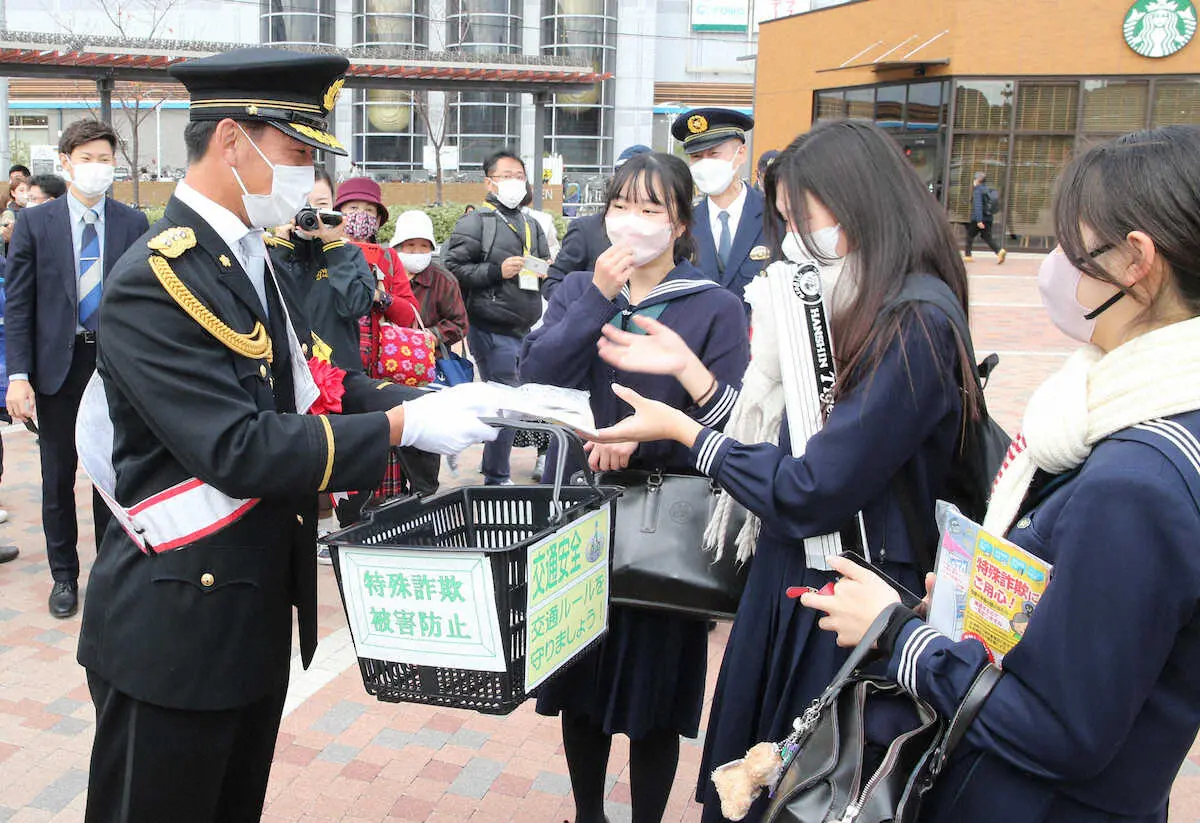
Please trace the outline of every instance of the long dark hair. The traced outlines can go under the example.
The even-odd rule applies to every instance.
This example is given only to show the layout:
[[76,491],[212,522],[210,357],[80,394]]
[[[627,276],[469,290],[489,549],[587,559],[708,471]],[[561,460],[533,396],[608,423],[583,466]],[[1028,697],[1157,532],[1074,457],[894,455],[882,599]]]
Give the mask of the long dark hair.
[[[838,220],[853,254],[853,265],[846,269],[855,286],[852,300],[831,318],[839,371],[835,397],[841,397],[870,376],[909,315],[916,313],[915,304],[909,302],[885,313],[888,302],[898,296],[910,274],[928,273],[944,281],[968,312],[967,276],[948,219],[895,142],[878,127],[863,121],[827,121],[795,139],[767,169],[765,197],[773,207],[780,190],[787,195],[790,222],[807,235],[806,193],[812,193]],[[966,392],[965,410],[972,418],[977,414],[979,390],[963,341],[959,341],[961,382]],[[781,238],[773,236],[787,228],[766,221],[777,249]],[[819,259],[817,250],[809,247],[808,252]]]
[[[1176,288],[1193,316],[1200,315],[1200,127],[1179,125],[1133,133],[1093,147],[1075,159],[1060,177],[1055,207],[1056,237],[1065,254],[1088,276],[1124,288],[1102,265],[1104,258],[1091,256],[1098,248],[1123,246],[1130,231],[1142,231],[1152,239],[1156,250],[1171,270]],[[1090,247],[1084,241],[1080,224],[1086,224],[1096,236]]]
[[619,197],[630,200],[648,201],[656,205],[664,206],[673,225],[685,227],[685,231],[676,239],[673,252],[675,261],[693,260],[695,248],[691,233],[693,214],[692,196],[693,182],[689,168],[684,161],[670,154],[654,152],[634,155],[618,168],[608,185],[604,209],[606,216],[612,202]]

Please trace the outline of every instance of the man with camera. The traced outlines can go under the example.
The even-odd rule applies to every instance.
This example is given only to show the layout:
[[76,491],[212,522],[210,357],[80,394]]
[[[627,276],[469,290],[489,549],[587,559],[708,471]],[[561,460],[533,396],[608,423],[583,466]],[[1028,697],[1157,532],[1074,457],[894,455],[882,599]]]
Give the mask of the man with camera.
[[272,264],[276,272],[293,284],[314,333],[332,349],[331,363],[346,371],[362,371],[362,362],[359,351],[359,319],[369,313],[374,295],[375,279],[360,249],[346,242],[342,234],[342,216],[331,209],[333,198],[331,181],[324,169],[317,169],[313,192],[308,196],[308,205],[298,213],[292,223],[281,227],[267,240]]

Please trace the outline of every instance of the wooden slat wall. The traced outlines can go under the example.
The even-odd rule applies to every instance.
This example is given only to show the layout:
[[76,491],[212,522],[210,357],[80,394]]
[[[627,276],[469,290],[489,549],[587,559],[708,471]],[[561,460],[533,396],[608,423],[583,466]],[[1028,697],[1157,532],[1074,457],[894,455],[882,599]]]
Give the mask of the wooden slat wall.
[[655,83],[654,92],[654,101],[655,105],[679,102],[691,106],[727,106],[743,108],[753,107],[754,84],[728,83]]

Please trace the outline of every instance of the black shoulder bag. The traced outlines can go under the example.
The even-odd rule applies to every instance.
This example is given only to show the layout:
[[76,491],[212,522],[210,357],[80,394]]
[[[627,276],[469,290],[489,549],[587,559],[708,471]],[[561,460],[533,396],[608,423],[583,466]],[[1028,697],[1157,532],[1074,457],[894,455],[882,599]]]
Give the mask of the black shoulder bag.
[[[785,756],[794,751],[763,820],[768,823],[912,823],[917,819],[921,800],[1001,676],[1001,670],[990,665],[982,669],[953,718],[947,722],[927,702],[908,693],[886,678],[859,673],[899,603],[881,612],[823,694],[795,722],[795,732],[782,744]],[[916,712],[914,725],[894,738],[880,756],[867,750],[865,718],[873,703],[907,701]]]

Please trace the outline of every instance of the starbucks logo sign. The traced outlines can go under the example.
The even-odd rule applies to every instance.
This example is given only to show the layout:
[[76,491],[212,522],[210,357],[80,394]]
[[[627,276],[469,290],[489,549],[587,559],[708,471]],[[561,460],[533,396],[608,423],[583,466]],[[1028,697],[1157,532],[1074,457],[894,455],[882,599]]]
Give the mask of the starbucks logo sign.
[[1191,0],[1138,0],[1129,10],[1125,18],[1123,30],[1126,42],[1138,54],[1151,58],[1163,58],[1178,52],[1192,39],[1197,27],[1196,9]]

